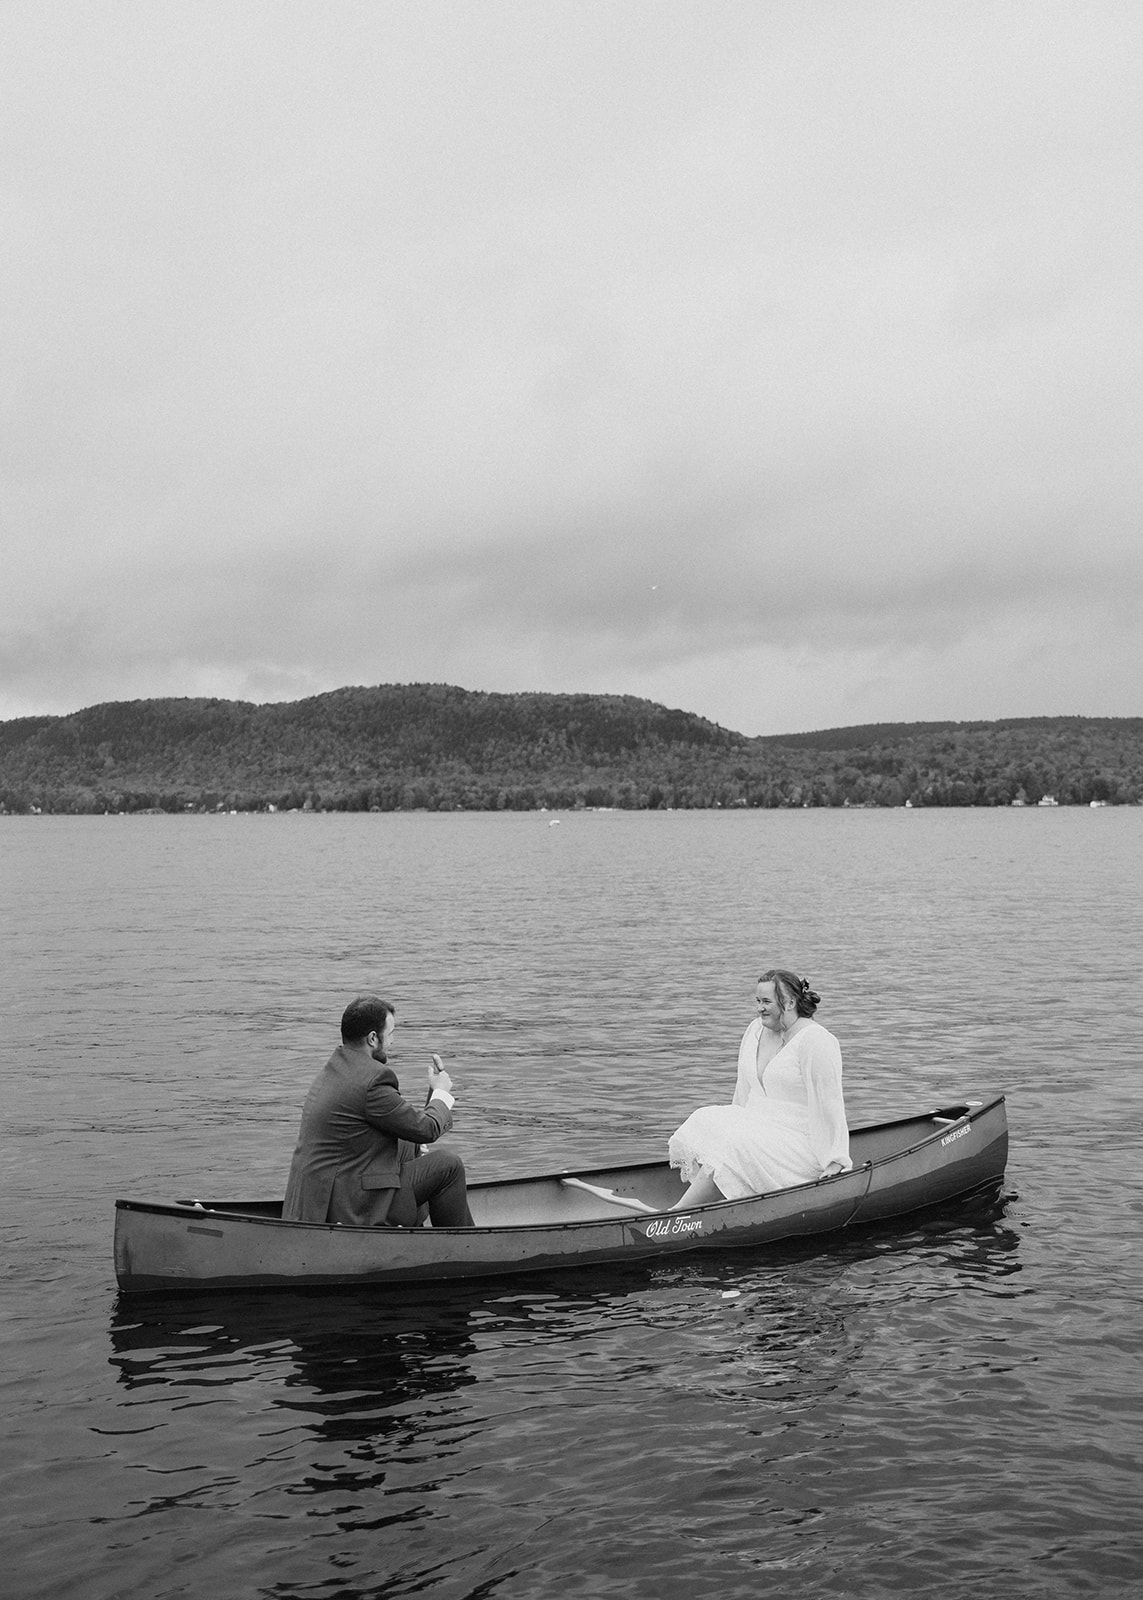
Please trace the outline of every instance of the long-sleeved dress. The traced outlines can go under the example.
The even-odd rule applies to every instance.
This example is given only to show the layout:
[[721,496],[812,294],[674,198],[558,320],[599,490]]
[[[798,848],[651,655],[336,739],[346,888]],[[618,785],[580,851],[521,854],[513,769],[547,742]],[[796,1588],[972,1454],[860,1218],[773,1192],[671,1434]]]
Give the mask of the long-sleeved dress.
[[704,1168],[727,1199],[736,1199],[817,1180],[828,1163],[838,1161],[847,1170],[852,1166],[843,1098],[841,1049],[836,1038],[816,1021],[797,1031],[765,1066],[760,1081],[756,1063],[762,1021],[756,1019],[746,1030],[740,1046],[736,1087],[732,1104],[701,1107],[670,1137],[669,1160],[688,1183]]

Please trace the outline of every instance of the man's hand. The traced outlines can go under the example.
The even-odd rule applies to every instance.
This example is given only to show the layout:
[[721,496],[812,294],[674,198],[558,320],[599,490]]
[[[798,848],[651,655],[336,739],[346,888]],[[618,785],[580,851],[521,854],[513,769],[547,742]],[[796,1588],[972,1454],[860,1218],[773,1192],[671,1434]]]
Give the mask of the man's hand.
[[432,1065],[428,1070],[428,1076],[431,1094],[440,1091],[447,1093],[452,1093],[452,1081],[448,1072],[444,1069],[441,1057],[434,1053],[431,1057]]

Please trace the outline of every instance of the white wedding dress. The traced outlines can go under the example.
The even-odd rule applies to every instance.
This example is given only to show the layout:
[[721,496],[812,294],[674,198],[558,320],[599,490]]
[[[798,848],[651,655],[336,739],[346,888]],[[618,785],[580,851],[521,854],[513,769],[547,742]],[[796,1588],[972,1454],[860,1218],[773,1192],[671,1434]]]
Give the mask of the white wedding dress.
[[736,1199],[816,1180],[830,1162],[840,1162],[845,1170],[851,1168],[843,1097],[841,1052],[837,1039],[816,1021],[795,1032],[758,1075],[757,1061],[762,1025],[758,1018],[746,1030],[739,1050],[738,1077],[732,1105],[705,1106],[695,1111],[669,1140],[669,1160],[688,1184],[705,1168],[725,1198]]

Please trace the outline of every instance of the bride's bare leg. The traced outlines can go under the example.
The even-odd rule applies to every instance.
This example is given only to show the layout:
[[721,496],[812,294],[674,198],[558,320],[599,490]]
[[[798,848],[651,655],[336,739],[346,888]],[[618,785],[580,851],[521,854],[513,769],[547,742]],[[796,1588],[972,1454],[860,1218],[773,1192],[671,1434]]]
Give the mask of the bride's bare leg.
[[700,1172],[698,1177],[691,1182],[681,1199],[668,1209],[677,1210],[722,1201],[725,1197],[715,1184],[712,1175],[704,1169]]

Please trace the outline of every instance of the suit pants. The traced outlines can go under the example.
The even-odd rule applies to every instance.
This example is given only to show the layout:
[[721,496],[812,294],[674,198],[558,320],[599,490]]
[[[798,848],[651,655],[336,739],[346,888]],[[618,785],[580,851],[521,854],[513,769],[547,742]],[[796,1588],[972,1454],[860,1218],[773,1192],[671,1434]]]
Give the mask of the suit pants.
[[474,1223],[468,1206],[465,1170],[462,1158],[447,1149],[429,1149],[416,1158],[402,1162],[402,1186],[394,1198],[387,1220],[390,1225],[412,1227],[423,1222],[426,1212],[434,1227],[473,1227]]

